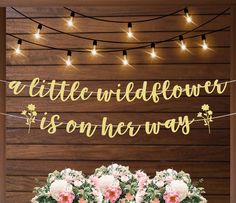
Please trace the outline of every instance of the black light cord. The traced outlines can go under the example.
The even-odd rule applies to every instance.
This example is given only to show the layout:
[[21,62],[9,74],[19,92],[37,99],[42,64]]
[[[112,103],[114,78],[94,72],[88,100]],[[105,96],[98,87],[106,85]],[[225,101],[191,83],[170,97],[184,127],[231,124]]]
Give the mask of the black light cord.
[[[70,33],[64,32],[60,30],[54,28],[41,23],[34,19],[24,14],[13,7],[11,7],[14,11],[35,23],[40,24],[47,28],[59,33],[74,37],[81,39],[92,41],[97,40],[95,41],[107,43],[125,44],[147,44],[142,46],[137,47],[129,48],[126,50],[133,49],[144,48],[149,46],[153,41],[139,42],[128,42],[114,41],[98,39],[91,38],[78,35],[77,35]],[[213,21],[220,16],[227,12],[230,8],[228,8],[223,11],[215,16],[211,19],[193,29],[189,31],[184,32],[182,35],[184,35],[194,31]],[[177,38],[178,38],[179,35],[170,38],[166,40],[160,41],[154,41],[155,44],[161,43],[163,42],[172,41]]]
[[[70,50],[74,52],[85,53],[91,52],[91,51],[86,49],[82,50],[77,50],[76,48],[72,48],[68,49],[69,48],[59,48],[46,45],[44,45],[27,40],[21,38],[9,33],[6,33],[7,35],[19,40],[21,40],[27,43],[38,46],[52,50],[65,51],[66,51]],[[230,28],[230,26],[228,26],[220,29],[209,31],[203,34],[207,35],[222,31],[226,30]],[[98,50],[99,52],[104,53],[119,52],[123,51],[124,49],[115,49],[113,50]],[[131,50],[132,50],[145,48],[149,46],[150,46],[149,44],[148,46],[136,47],[128,48],[124,50]],[[202,34],[199,34],[191,36],[185,38],[185,39],[189,39],[196,38],[202,36]],[[167,40],[160,41],[157,43],[162,43],[172,41],[178,41],[178,39],[172,39],[174,40],[170,40],[166,41]]]
[[95,17],[86,15],[79,12],[73,10],[67,7],[63,7],[67,10],[85,18],[93,19],[93,20],[105,22],[110,23],[117,23],[121,24],[134,23],[141,23],[157,20],[167,17],[172,16],[182,11],[184,11],[184,8],[178,10],[171,13],[155,17],[147,19],[140,20],[128,21],[109,20],[102,18]]

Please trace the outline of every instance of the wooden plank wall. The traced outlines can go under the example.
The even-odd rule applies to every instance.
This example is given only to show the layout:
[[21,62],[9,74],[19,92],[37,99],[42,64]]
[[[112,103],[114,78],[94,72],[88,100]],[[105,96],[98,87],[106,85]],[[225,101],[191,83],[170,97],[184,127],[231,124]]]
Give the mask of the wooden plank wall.
[[[230,124],[229,119],[216,120],[212,125],[212,134],[208,136],[208,131],[201,122],[194,124],[190,136],[184,136],[180,133],[173,134],[163,129],[159,135],[146,136],[142,130],[136,138],[125,136],[113,138],[101,137],[98,132],[94,137],[89,139],[77,132],[70,135],[66,134],[63,129],[58,130],[56,135],[50,136],[44,131],[40,131],[37,124],[28,136],[24,121],[7,117],[6,143],[7,171],[7,202],[27,203],[32,196],[32,190],[35,185],[35,178],[44,179],[47,174],[55,169],[59,170],[69,167],[79,170],[83,170],[86,174],[92,173],[95,168],[103,164],[107,165],[113,162],[129,165],[133,170],[141,168],[151,175],[157,170],[172,168],[189,172],[195,181],[200,178],[205,178],[203,185],[206,189],[206,195],[210,203],[229,203],[229,183],[230,169],[229,158]],[[129,81],[134,81],[140,87],[142,81],[147,79],[150,83],[170,79],[174,84],[197,83],[210,79],[230,80],[230,31],[224,31],[210,35],[207,40],[213,50],[205,52],[199,46],[201,39],[187,40],[191,53],[181,51],[176,43],[159,44],[158,51],[162,59],[151,61],[144,50],[129,52],[129,58],[135,69],[122,66],[118,58],[122,53],[105,54],[94,58],[85,53],[73,54],[77,68],[66,68],[61,58],[65,58],[65,52],[47,50],[42,48],[24,43],[22,47],[24,51],[24,56],[17,57],[12,53],[12,49],[16,44],[16,40],[11,37],[7,36],[7,80],[21,80],[27,82],[37,76],[48,81],[53,79],[73,81],[77,80],[81,81],[81,85],[85,85],[94,90],[98,87],[114,89],[119,81],[123,86]],[[135,123],[141,123],[147,120],[154,121],[161,120],[184,114],[195,115],[202,104],[209,103],[216,115],[229,113],[230,107],[229,88],[222,96],[216,95],[208,96],[204,94],[198,98],[185,98],[153,104],[152,102],[118,103],[114,101],[106,104],[96,102],[95,99],[82,102],[52,102],[47,98],[29,98],[26,93],[16,97],[7,89],[6,108],[8,113],[19,115],[27,104],[34,103],[39,112],[59,112],[64,120],[72,119],[90,121],[97,124],[103,116],[108,116],[110,121],[115,123],[121,120],[126,121],[131,120]],[[70,14],[64,8],[18,8],[19,10],[43,23],[64,31],[95,38],[125,41],[127,36],[122,31],[127,25],[117,25],[80,18],[75,19],[78,27],[69,31],[63,19]],[[134,27],[135,35],[140,41],[159,40],[168,38],[194,28],[194,25],[186,25],[183,15],[176,15],[157,21],[139,24]],[[164,8],[152,6],[140,7],[118,7],[74,8],[79,11],[92,15],[123,20],[143,18],[148,15],[161,14],[173,11],[179,8],[173,7]],[[34,32],[37,25],[17,14],[9,7],[7,13],[7,32],[17,35],[24,39],[35,40],[30,33]],[[78,39],[54,32],[43,27],[43,38],[40,43],[58,47],[71,47],[90,48],[92,42]],[[189,7],[195,21],[198,25],[222,11],[222,7],[206,7]],[[230,24],[230,15],[227,13],[193,34],[197,34],[224,27]],[[99,48],[124,48],[124,45],[99,43]]]

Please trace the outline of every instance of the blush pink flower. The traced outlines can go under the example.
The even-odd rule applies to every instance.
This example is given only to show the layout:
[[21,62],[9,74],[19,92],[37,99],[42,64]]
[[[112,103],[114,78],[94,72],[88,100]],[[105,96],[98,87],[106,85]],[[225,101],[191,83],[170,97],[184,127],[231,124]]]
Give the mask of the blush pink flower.
[[176,192],[169,192],[165,194],[164,197],[165,203],[180,203],[180,201],[179,194]]
[[134,200],[134,196],[130,193],[128,193],[125,195],[125,199],[129,201],[130,201]]
[[78,201],[78,203],[87,203],[87,202],[82,196]]
[[73,194],[69,192],[62,192],[62,194],[61,192],[58,200],[58,203],[72,203],[74,199],[74,194]]
[[111,202],[112,203],[113,203],[119,198],[122,193],[120,188],[118,187],[108,187],[105,192],[105,200],[107,200]]
[[160,203],[160,200],[158,198],[154,198],[150,203]]

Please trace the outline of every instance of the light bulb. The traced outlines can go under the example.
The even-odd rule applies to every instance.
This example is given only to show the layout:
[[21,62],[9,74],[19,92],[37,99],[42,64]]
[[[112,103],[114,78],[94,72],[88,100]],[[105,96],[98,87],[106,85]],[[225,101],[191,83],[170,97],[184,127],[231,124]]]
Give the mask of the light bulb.
[[66,64],[67,66],[71,66],[72,64],[72,58],[71,60],[72,56],[72,52],[69,50],[67,53],[67,57]]
[[204,50],[207,50],[208,48],[207,42],[206,41],[206,37],[204,33],[202,36],[202,45],[201,45]]
[[17,45],[15,49],[15,52],[17,55],[21,53],[21,49],[22,39],[18,39]]
[[97,53],[97,49],[96,51],[97,45],[97,41],[95,39],[93,42],[93,50],[92,48],[91,52],[94,57]]
[[38,39],[40,38],[40,32],[42,29],[42,25],[40,23],[37,28],[37,30],[35,34],[35,38]]
[[182,50],[186,50],[187,48],[185,43],[184,42],[183,36],[181,34],[179,37],[180,45]]
[[192,23],[192,16],[189,15],[189,12],[187,8],[184,9],[185,16],[187,23]]
[[73,26],[73,22],[75,15],[75,13],[73,12],[71,12],[70,18],[67,22],[67,24],[70,28],[71,27]]
[[151,53],[150,54],[152,58],[156,58],[157,56],[155,49],[155,43],[151,43]]
[[128,65],[129,63],[127,57],[127,51],[125,49],[123,52],[123,65]]
[[130,21],[128,24],[128,33],[127,31],[128,38],[132,38],[133,36],[132,27],[132,23]]

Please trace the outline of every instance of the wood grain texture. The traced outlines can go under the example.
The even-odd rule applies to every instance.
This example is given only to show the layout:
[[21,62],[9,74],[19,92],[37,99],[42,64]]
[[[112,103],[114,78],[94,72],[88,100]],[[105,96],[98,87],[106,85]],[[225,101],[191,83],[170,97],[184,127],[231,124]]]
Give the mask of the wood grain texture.
[[[167,130],[161,130],[160,135],[151,135],[147,138],[143,128],[136,137],[131,138],[126,135],[110,139],[98,132],[90,139],[76,132],[67,136],[63,128],[59,128],[56,135],[49,135],[44,131],[39,130],[38,123],[33,126],[30,135],[27,134],[27,127],[23,120],[7,117],[6,122],[7,129],[6,133],[7,159],[6,165],[7,175],[7,202],[28,203],[32,196],[31,192],[34,186],[34,177],[44,178],[50,172],[68,167],[83,171],[87,174],[91,174],[95,168],[116,162],[125,165],[129,165],[132,170],[144,169],[149,175],[153,176],[156,170],[172,168],[190,173],[194,180],[201,178],[205,179],[204,186],[207,192],[206,196],[209,203],[229,203],[230,154],[230,125],[229,118],[215,120],[211,126],[212,135],[208,135],[208,131],[201,122],[193,124],[190,135],[185,136],[180,132],[172,134]],[[55,80],[81,81],[81,86],[87,86],[94,91],[99,87],[104,88],[115,89],[119,82],[123,87],[130,81],[134,81],[138,88],[145,79],[151,84],[155,82],[170,79],[173,84],[183,85],[187,83],[194,84],[217,79],[224,81],[229,80],[231,64],[230,57],[231,35],[229,30],[215,33],[206,38],[211,50],[205,52],[200,48],[201,38],[185,40],[191,52],[182,52],[176,42],[159,44],[156,48],[161,59],[151,61],[149,55],[144,53],[150,49],[129,51],[127,56],[134,68],[121,66],[122,52],[105,54],[92,58],[89,53],[73,53],[73,61],[75,68],[66,68],[63,60],[66,56],[66,51],[51,51],[44,48],[24,43],[22,45],[23,55],[17,58],[11,50],[16,44],[16,40],[7,35],[7,59],[6,76],[7,80],[21,80],[27,84],[35,77],[47,80]],[[94,96],[90,101],[66,102],[51,102],[48,97],[42,99],[36,98],[29,98],[26,90],[19,96],[15,96],[6,88],[7,112],[17,116],[30,102],[35,104],[39,113],[38,118],[42,117],[42,112],[57,113],[61,115],[63,122],[71,119],[89,121],[93,123],[100,123],[103,116],[107,116],[110,122],[115,124],[119,121],[142,123],[148,120],[153,121],[164,120],[184,114],[194,117],[200,110],[202,104],[208,103],[216,116],[230,112],[230,87],[223,95],[208,95],[204,93],[198,98],[184,98],[164,102],[162,97],[159,104],[139,101],[129,104],[125,102],[117,103],[113,97],[111,102],[105,104],[96,102]],[[123,29],[127,29],[126,24],[116,26],[109,23],[98,23],[92,20],[76,17],[76,28],[68,29],[65,25],[65,20],[70,13],[61,7],[48,8],[38,8],[20,7],[19,10],[39,21],[63,31],[87,37],[129,42]],[[183,13],[158,21],[138,24],[134,24],[135,35],[139,41],[157,41],[178,35],[210,19],[223,10],[226,6],[203,6],[190,6],[189,8],[197,25],[186,25]],[[99,6],[90,7],[82,5],[74,9],[84,13],[111,19],[125,20],[147,18],[157,14],[167,13],[177,9],[182,6],[164,6],[156,5],[116,6],[102,5],[103,1]],[[62,48],[90,49],[92,42],[56,33],[43,27],[40,43]],[[30,33],[34,33],[37,25],[25,19],[8,7],[7,12],[7,31],[24,39],[36,42]],[[201,34],[210,30],[224,27],[230,24],[230,11],[215,21],[188,35]],[[101,51],[109,48],[114,49],[118,48],[123,50],[134,45],[122,44],[111,44],[98,42],[98,47]]]
[[[0,178],[0,202],[5,202],[5,162],[5,129],[6,125],[5,121],[5,117],[1,115],[0,118]],[[5,8],[0,8],[0,27],[1,25],[0,34],[0,79],[5,81],[6,77],[6,71],[5,64],[6,66],[6,61],[5,57],[6,57],[5,53],[6,45],[6,33],[5,35],[6,29],[5,31],[6,23],[6,12]],[[6,93],[5,88],[5,84],[1,83],[0,86],[1,97],[0,102],[0,112],[5,112],[5,107],[6,103],[5,98]]]
[[151,64],[144,64],[142,65],[135,65],[135,69],[118,65],[99,65],[99,69],[97,65],[82,65],[74,66],[78,69],[69,69],[63,65],[37,66],[28,65],[12,66],[7,66],[7,80],[31,80],[36,77],[40,77],[41,79],[50,80],[56,79],[57,80],[124,80],[146,80],[175,79],[185,79],[189,80],[194,79],[226,79],[226,80],[230,78],[230,64]]
[[165,161],[163,160],[172,161],[176,160],[183,161],[229,161],[229,147],[225,146],[184,146],[186,147],[178,146],[171,146],[167,147],[159,146],[126,146],[112,145],[108,146],[100,145],[96,145],[92,146],[88,145],[69,145],[71,146],[63,145],[43,145],[6,145],[6,155],[7,159],[21,159],[58,160],[107,160],[111,161],[122,160],[131,160],[142,161],[140,160]]
[[[135,171],[141,169],[145,170],[149,175],[154,176],[156,171],[163,170],[167,168],[172,168],[178,171],[183,170],[188,173],[190,173],[193,178],[230,178],[230,166],[229,162],[177,162],[175,161],[171,162],[165,161],[161,162],[155,161],[119,161],[119,160],[115,162],[126,166],[129,165],[130,169]],[[12,176],[45,176],[56,168],[58,170],[62,170],[68,167],[74,169],[83,171],[84,173],[88,175],[94,172],[94,170],[102,165],[106,165],[107,166],[114,161],[104,161],[106,160],[98,161],[72,161],[64,160],[66,161],[54,160],[27,160],[27,164],[25,164],[25,160],[8,160],[6,166],[7,164],[7,175]]]
[[[235,145],[236,141],[235,134],[236,136],[236,128],[235,126],[236,122],[236,118],[234,115],[230,120],[231,129],[230,134],[231,134],[230,138],[231,142],[230,141],[231,151],[231,159],[230,157],[231,163],[231,179],[230,183],[231,185],[230,192],[231,190],[230,202],[232,203],[235,201],[236,197],[236,177],[235,173],[236,167],[236,149]],[[232,12],[231,27],[232,31],[231,38],[232,38],[231,45],[231,79],[234,80],[236,79],[236,61],[235,57],[236,49],[236,38],[234,34],[232,33],[236,32],[236,25],[235,27],[236,19],[236,8],[235,6],[231,8]],[[231,105],[231,113],[236,112],[236,86],[234,83],[231,87],[231,101],[230,99]]]

